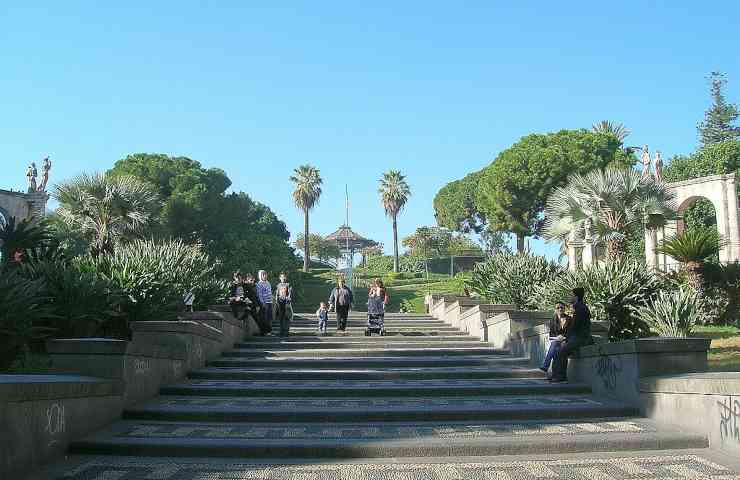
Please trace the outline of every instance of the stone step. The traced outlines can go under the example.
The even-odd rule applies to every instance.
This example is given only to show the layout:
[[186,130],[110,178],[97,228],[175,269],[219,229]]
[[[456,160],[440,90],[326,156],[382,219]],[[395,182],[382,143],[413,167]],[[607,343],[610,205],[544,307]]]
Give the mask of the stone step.
[[535,368],[513,366],[503,367],[449,367],[427,368],[357,368],[353,369],[329,368],[317,369],[299,368],[282,368],[278,365],[272,368],[220,368],[216,367],[196,369],[189,373],[189,378],[194,379],[231,380],[288,380],[292,379],[305,380],[381,380],[440,379],[525,378],[536,378],[544,380],[543,372]]
[[401,348],[393,347],[367,349],[363,346],[351,348],[318,349],[300,348],[295,349],[249,348],[243,348],[223,351],[223,359],[242,358],[248,359],[261,358],[297,358],[348,357],[416,357],[420,356],[437,357],[441,356],[506,355],[506,351],[488,347],[449,347],[435,346],[421,348],[405,347]]
[[637,413],[636,409],[616,401],[596,398],[589,395],[568,395],[550,396],[542,395],[481,397],[418,397],[307,399],[177,396],[162,396],[152,401],[128,408],[123,413],[123,419],[140,420],[273,423],[278,422],[327,422],[444,421],[476,421],[601,418],[631,416]]
[[[323,349],[361,348],[367,350],[376,350],[406,348],[411,349],[438,348],[464,348],[485,347],[491,345],[484,342],[472,340],[455,341],[451,340],[441,341],[431,338],[427,340],[423,338],[411,339],[404,341],[397,337],[370,337],[372,340],[364,341],[360,337],[311,339],[281,338],[277,337],[272,341],[241,342],[235,345],[235,350],[248,349],[291,350],[308,349],[312,350]],[[387,342],[382,341],[383,338],[389,338]],[[498,350],[503,353],[503,350]]]
[[266,458],[378,458],[440,456],[527,455],[551,452],[561,453],[636,450],[703,448],[709,446],[706,437],[672,430],[658,431],[652,423],[642,420],[604,418],[586,421],[543,421],[471,423],[467,422],[445,423],[416,422],[412,424],[387,422],[383,423],[287,424],[248,424],[145,422],[125,421],[71,445],[71,452],[78,454],[136,455],[140,456]]
[[672,480],[737,480],[740,476],[740,467],[733,458],[711,449],[693,449],[667,450],[663,448],[599,452],[600,438],[596,436],[590,449],[583,452],[568,453],[568,444],[553,449],[534,452],[526,457],[518,455],[464,456],[443,453],[435,457],[399,457],[390,459],[386,454],[379,458],[343,459],[325,460],[295,457],[287,459],[261,458],[251,454],[239,455],[234,458],[189,458],[151,457],[143,459],[130,455],[130,450],[119,456],[72,456],[54,465],[45,468],[28,480],[62,479],[67,480],[115,479],[128,480],[232,479],[289,480],[319,479],[324,480],[368,479],[440,480],[483,479],[550,480],[635,480],[639,479]]
[[314,331],[313,335],[292,335],[289,337],[269,336],[252,337],[244,341],[235,344],[235,348],[253,348],[268,345],[270,349],[275,345],[282,345],[289,346],[295,344],[306,344],[312,348],[319,348],[314,345],[324,344],[329,345],[351,345],[374,346],[395,343],[430,343],[455,345],[468,344],[475,346],[483,346],[490,345],[476,337],[464,335],[455,335],[451,336],[437,335],[410,334],[381,336],[375,335],[370,337],[360,336],[351,336],[344,334],[333,334],[329,331],[327,335],[317,335]]
[[564,383],[552,384],[539,379],[473,379],[469,380],[443,379],[434,380],[372,380],[368,381],[338,380],[241,381],[235,380],[195,380],[188,383],[166,386],[160,390],[160,394],[183,396],[188,395],[203,396],[316,398],[339,397],[376,397],[431,396],[438,395],[449,397],[545,394],[583,394],[590,393],[590,385],[574,383]]
[[[401,321],[390,321],[385,320],[384,324],[386,328],[397,328],[395,327],[407,328],[438,329],[451,326],[442,322],[421,322],[413,321],[409,322]],[[290,321],[290,328],[318,328],[318,321],[314,319],[310,321]],[[363,328],[367,326],[368,320],[365,318],[361,319],[350,320],[346,323],[348,327]],[[327,329],[332,328],[336,329],[337,325],[335,318],[330,318],[327,324]],[[272,322],[272,329],[279,329],[280,325],[279,322]]]
[[[462,334],[458,328],[449,325],[443,326],[422,326],[418,327],[411,325],[395,324],[386,326],[386,331],[397,332],[429,332],[444,333],[448,335]],[[316,333],[318,324],[314,323],[309,326],[290,326],[290,331]],[[345,331],[356,332],[364,332],[367,326],[367,321],[353,325],[348,325]],[[329,324],[326,331],[333,330],[336,332],[336,324]],[[275,326],[279,329],[279,325],[273,325],[273,334],[276,331]]]
[[[468,336],[468,334],[452,327],[436,328],[431,329],[427,328],[417,328],[394,327],[392,328],[387,328],[385,332],[386,336],[449,336]],[[364,336],[366,327],[349,327],[343,332],[339,331],[334,327],[327,330],[327,336],[333,336],[337,337],[348,336]],[[290,327],[290,336],[318,336],[317,327],[302,327],[294,328]],[[279,336],[279,328],[273,330],[270,336]],[[381,335],[373,334],[377,336]]]
[[[461,367],[488,366],[525,366],[529,364],[529,359],[525,357],[513,357],[508,355],[468,356],[416,356],[406,357],[398,356],[354,357],[337,354],[333,356],[299,358],[281,357],[277,356],[266,358],[221,358],[216,360],[208,361],[206,365],[210,367],[241,368],[279,368],[312,369],[373,368],[386,368]],[[329,350],[331,355],[337,351]]]

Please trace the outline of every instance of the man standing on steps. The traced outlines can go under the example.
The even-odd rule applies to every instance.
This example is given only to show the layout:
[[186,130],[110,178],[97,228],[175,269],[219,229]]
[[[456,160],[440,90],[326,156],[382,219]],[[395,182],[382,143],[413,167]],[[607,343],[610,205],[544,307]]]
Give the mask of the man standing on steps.
[[262,323],[260,327],[263,335],[269,334],[272,330],[273,311],[272,296],[272,289],[270,284],[267,280],[267,272],[263,270],[259,270],[258,275],[259,280],[256,285],[257,295],[262,307],[261,317]]
[[353,296],[352,292],[345,284],[344,278],[340,277],[338,281],[338,286],[333,289],[330,296],[329,301],[330,308],[336,311],[337,323],[337,331],[346,331],[348,313],[353,302]]
[[572,355],[582,346],[590,344],[592,340],[591,333],[591,316],[589,308],[584,302],[585,291],[582,287],[573,288],[573,296],[572,303],[573,311],[572,322],[566,333],[566,339],[553,360],[552,368],[553,372],[551,381],[555,383],[567,381],[567,372],[568,356]]

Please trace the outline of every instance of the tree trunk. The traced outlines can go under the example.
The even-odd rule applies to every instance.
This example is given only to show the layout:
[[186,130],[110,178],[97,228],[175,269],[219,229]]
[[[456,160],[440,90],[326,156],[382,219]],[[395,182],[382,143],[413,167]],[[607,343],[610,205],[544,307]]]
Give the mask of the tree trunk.
[[309,272],[310,257],[309,242],[309,213],[307,208],[304,212],[304,261],[303,272]]
[[624,256],[626,248],[625,247],[625,239],[613,239],[606,242],[606,255],[608,261],[614,261],[622,259]]
[[397,273],[399,272],[399,260],[398,245],[397,222],[397,214],[393,214],[393,220],[392,224],[393,230],[394,254],[394,260],[393,271]]
[[517,252],[520,253],[524,253],[525,249],[525,235],[520,233],[516,233],[517,245]]
[[691,261],[684,264],[684,268],[686,272],[686,278],[688,285],[694,289],[700,297],[704,295],[704,288],[703,267],[700,262]]

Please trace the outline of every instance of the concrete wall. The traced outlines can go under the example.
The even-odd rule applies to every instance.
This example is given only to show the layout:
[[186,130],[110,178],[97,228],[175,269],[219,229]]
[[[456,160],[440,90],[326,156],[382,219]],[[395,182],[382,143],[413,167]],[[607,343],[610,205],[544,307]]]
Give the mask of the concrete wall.
[[514,311],[507,311],[494,316],[486,320],[484,328],[485,332],[485,339],[496,348],[509,349],[511,345],[511,337],[518,332],[534,327],[544,325],[546,329],[553,314],[547,311]]
[[[202,367],[206,361],[217,356],[245,337],[250,324],[233,318],[230,313],[220,312],[216,315],[196,312],[184,315],[188,320],[168,322],[136,322],[131,325],[133,333],[132,341],[108,339],[53,339],[46,344],[51,357],[53,369],[64,374],[50,375],[0,375],[0,478],[19,478],[21,473],[37,467],[63,453],[71,441],[83,437],[120,417],[124,407],[157,396],[161,386],[183,380],[190,369]],[[220,322],[220,330],[208,324]],[[203,316],[205,322],[192,320]]]
[[654,337],[593,345],[581,348],[579,354],[569,362],[568,375],[570,379],[590,384],[595,395],[605,397],[619,399],[637,407],[641,406],[640,391],[640,382],[642,378],[659,375],[707,371],[707,354],[710,343],[710,339],[694,338],[676,338]]
[[45,192],[40,192],[26,193],[9,191],[0,189],[0,212],[7,217],[16,217],[17,221],[29,218],[33,216],[40,217],[44,215],[47,201],[49,197]]
[[722,450],[736,457],[740,455],[740,372],[712,372],[642,378],[640,382],[641,412],[646,416],[660,423],[680,428],[684,430],[707,435],[710,442],[710,448]]
[[485,341],[489,341],[488,337],[487,320],[501,313],[516,310],[514,306],[510,304],[478,304],[466,310],[460,314],[459,324],[459,328],[464,331]]
[[466,297],[457,297],[449,301],[445,301],[445,311],[442,320],[449,325],[460,328],[460,319],[464,312],[477,305],[480,304],[480,300]]

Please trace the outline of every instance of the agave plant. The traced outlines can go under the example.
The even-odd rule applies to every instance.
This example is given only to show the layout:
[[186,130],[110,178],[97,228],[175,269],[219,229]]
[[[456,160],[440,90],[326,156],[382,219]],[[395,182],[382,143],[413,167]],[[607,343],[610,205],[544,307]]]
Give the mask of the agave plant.
[[555,189],[548,199],[545,210],[545,224],[543,234],[547,240],[564,242],[575,240],[591,239],[597,243],[606,245],[607,255],[611,260],[623,257],[626,249],[625,245],[629,232],[636,226],[641,225],[649,229],[661,226],[675,215],[675,194],[663,184],[641,178],[640,172],[630,169],[618,169],[608,168],[570,177],[567,185]]
[[700,228],[687,230],[680,234],[663,241],[655,250],[670,256],[682,263],[687,275],[687,283],[701,295],[705,284],[703,272],[704,261],[708,258],[717,254],[725,243],[714,230]]
[[687,337],[691,334],[694,327],[699,321],[701,317],[701,301],[696,291],[684,287],[677,290],[671,291],[662,290],[645,305],[635,308],[636,313],[648,326],[653,333],[663,337]]
[[607,262],[604,266],[594,265],[581,270],[562,272],[546,283],[532,286],[530,294],[537,305],[543,309],[550,309],[557,302],[567,301],[571,296],[572,288],[579,286],[585,289],[585,301],[589,305],[594,321],[609,322],[609,337],[613,340],[644,337],[650,334],[649,327],[634,313],[637,307],[644,306],[661,287],[658,277],[645,266],[639,263],[625,260],[618,260],[613,262]]
[[468,289],[492,303],[509,304],[515,305],[517,309],[528,310],[536,309],[538,305],[532,293],[534,287],[546,284],[562,273],[562,268],[557,264],[548,260],[541,256],[506,252],[500,252],[487,258],[485,262],[478,263],[474,268],[471,277],[466,283]]

